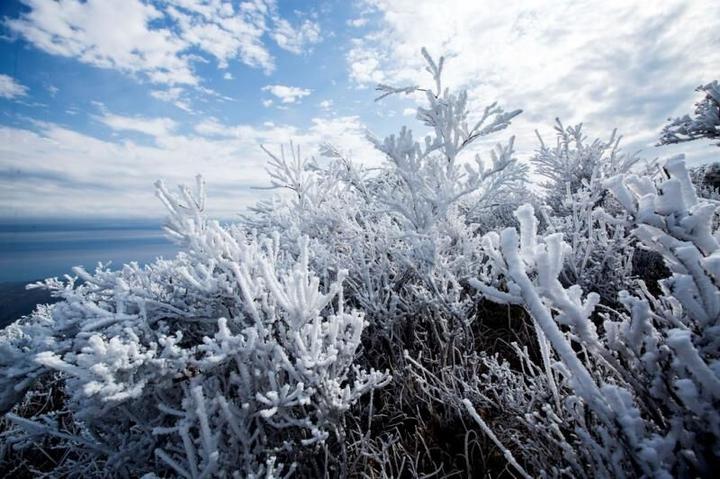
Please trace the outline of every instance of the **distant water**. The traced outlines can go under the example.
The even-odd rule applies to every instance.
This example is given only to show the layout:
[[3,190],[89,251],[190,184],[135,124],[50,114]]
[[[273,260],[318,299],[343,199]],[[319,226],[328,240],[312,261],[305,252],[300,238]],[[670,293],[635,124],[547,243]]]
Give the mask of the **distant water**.
[[173,258],[177,252],[176,246],[165,238],[160,222],[99,221],[89,222],[71,222],[50,221],[46,222],[0,222],[0,328],[33,311],[36,304],[53,301],[45,290],[25,290],[25,284],[44,278],[72,274],[72,266],[83,266],[91,272],[99,261],[106,262],[111,261],[111,268],[116,269],[133,260],[145,265],[158,257]]
[[4,327],[23,316],[30,314],[38,304],[44,304],[56,302],[58,300],[52,297],[47,290],[39,289],[34,289],[28,290],[25,288],[26,282],[0,282],[0,328]]
[[83,266],[87,269],[93,270],[98,261],[106,262],[111,261],[113,268],[120,268],[125,262],[136,261],[144,265],[159,256],[167,258],[174,257],[177,251],[176,246],[165,238],[160,222],[101,221],[98,222],[14,222],[0,222],[0,282],[16,282],[36,280],[42,278],[72,274],[72,266]]

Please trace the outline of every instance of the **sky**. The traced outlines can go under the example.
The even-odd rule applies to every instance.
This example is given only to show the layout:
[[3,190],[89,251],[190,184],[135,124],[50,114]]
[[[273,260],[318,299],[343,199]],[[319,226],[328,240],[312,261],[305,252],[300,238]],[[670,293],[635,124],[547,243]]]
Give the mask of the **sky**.
[[197,173],[207,178],[209,214],[227,220],[269,192],[253,188],[268,185],[262,144],[272,150],[292,140],[306,156],[313,156],[321,143],[331,143],[359,162],[373,166],[383,160],[365,139],[367,133],[385,137],[405,124],[418,129],[414,117],[415,97],[393,97],[374,103],[376,83],[428,85],[419,50],[425,45],[433,56],[446,55],[446,85],[466,89],[475,112],[496,100],[507,109],[524,109],[509,128],[487,140],[482,147],[515,135],[519,161],[526,161],[538,145],[535,130],[551,142],[556,116],[566,124],[584,123],[587,136],[607,138],[615,127],[624,137],[624,150],[651,159],[685,151],[691,165],[720,159],[720,149],[706,141],[661,148],[654,146],[666,118],[690,112],[698,98],[694,87],[720,77],[720,2],[714,0],[430,1],[426,0],[228,1],[56,0],[6,0],[0,3],[0,218],[14,220],[41,218],[158,218],[164,211],[154,196],[153,181],[163,178],[168,184],[191,183]]

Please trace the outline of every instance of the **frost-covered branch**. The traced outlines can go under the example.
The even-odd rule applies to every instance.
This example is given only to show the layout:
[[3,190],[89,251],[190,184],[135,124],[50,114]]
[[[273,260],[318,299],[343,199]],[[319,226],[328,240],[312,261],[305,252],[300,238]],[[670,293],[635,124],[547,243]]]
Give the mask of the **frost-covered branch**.
[[[3,404],[9,409],[37,379],[52,372],[60,373],[66,385],[67,414],[83,423],[97,445],[90,453],[109,470],[132,471],[132,475],[167,469],[180,476],[194,478],[237,474],[250,477],[290,468],[303,448],[323,443],[342,426],[341,417],[364,394],[389,382],[389,374],[363,370],[354,364],[365,322],[361,312],[345,308],[342,283],[347,273],[340,271],[325,287],[310,268],[308,242],[301,239],[297,256],[279,252],[277,242],[228,229],[204,218],[204,185],[200,178],[196,195],[181,187],[179,196],[169,193],[161,182],[157,184],[158,195],[170,212],[166,229],[171,237],[179,241],[184,250],[175,260],[156,262],[142,269],[132,264],[117,272],[99,269],[93,274],[78,270],[85,283],[47,281],[46,285],[66,301],[13,325],[2,333],[3,360],[12,361],[2,370]],[[71,450],[85,447],[49,424],[49,433]],[[71,472],[72,462],[63,465]]]
[[[653,296],[641,282],[635,295],[622,291],[618,297],[626,311],[598,312],[599,298],[595,293],[584,294],[579,286],[564,287],[559,280],[570,245],[557,233],[539,235],[532,207],[526,205],[517,211],[521,237],[511,228],[485,236],[483,244],[491,261],[485,276],[470,283],[494,302],[523,305],[539,327],[538,341],[546,337],[552,347],[552,356],[542,355],[546,364],[543,383],[548,396],[562,395],[553,414],[574,425],[579,442],[558,438],[558,449],[573,449],[573,456],[585,456],[603,475],[631,476],[635,468],[647,476],[670,477],[691,469],[703,475],[718,457],[714,446],[694,440],[694,431],[705,431],[717,444],[720,420],[716,407],[720,382],[716,367],[720,344],[712,339],[720,316],[720,288],[715,264],[720,248],[711,227],[715,206],[697,197],[681,156],[664,162],[664,177],[657,181],[624,173],[607,180],[608,188],[629,213],[633,233],[645,247],[660,254],[673,275],[660,283],[661,295]],[[587,408],[594,418],[580,420],[570,408]],[[506,366],[488,360],[487,365],[499,374]],[[573,470],[583,469],[582,462],[572,463]],[[669,453],[677,448],[686,452],[680,456]],[[598,318],[605,318],[601,331],[597,329]],[[536,431],[535,420],[524,426]]]
[[660,138],[659,144],[672,144],[696,140],[703,138],[714,140],[720,139],[720,83],[716,80],[705,85],[701,85],[695,90],[705,95],[703,99],[696,103],[694,117],[687,115],[678,118],[670,119],[668,124],[663,129]]
[[[391,135],[382,140],[373,137],[369,137],[377,149],[387,157],[395,174],[395,179],[388,182],[386,188],[380,197],[390,209],[408,221],[419,232],[426,232],[438,218],[444,217],[449,209],[463,197],[479,192],[488,198],[524,177],[525,170],[517,167],[513,156],[513,138],[504,146],[499,145],[492,153],[489,167],[476,155],[474,163],[461,163],[459,155],[478,139],[504,129],[521,110],[506,112],[495,103],[485,108],[481,118],[470,124],[466,90],[456,94],[447,89],[443,90],[441,80],[444,62],[442,58],[436,63],[423,48],[428,72],[432,75],[437,91],[424,90],[427,102],[426,106],[418,108],[417,119],[432,129],[432,134],[425,137],[422,142],[415,139],[411,130],[405,127],[396,135]],[[396,89],[381,85],[382,90],[388,93],[413,90],[408,88]],[[515,174],[503,175],[505,170],[513,170]]]

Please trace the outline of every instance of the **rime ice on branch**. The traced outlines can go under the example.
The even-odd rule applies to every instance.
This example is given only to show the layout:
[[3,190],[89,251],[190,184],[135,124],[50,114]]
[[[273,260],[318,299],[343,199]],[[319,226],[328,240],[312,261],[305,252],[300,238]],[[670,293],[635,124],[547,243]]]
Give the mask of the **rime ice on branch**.
[[[133,262],[114,272],[101,264],[92,272],[77,267],[73,276],[38,283],[63,301],[39,309],[0,331],[1,465],[42,455],[52,461],[53,475],[143,477],[472,477],[499,472],[506,464],[523,477],[692,477],[710,475],[720,453],[720,236],[715,201],[699,197],[681,158],[673,158],[654,170],[619,149],[620,136],[588,141],[580,125],[567,128],[557,122],[555,145],[541,143],[532,161],[547,182],[544,194],[528,191],[526,166],[513,159],[513,138],[496,146],[485,161],[474,154],[482,139],[505,129],[520,111],[506,112],[494,103],[473,116],[465,91],[453,92],[442,85],[443,59],[435,61],[423,50],[431,87],[378,87],[382,95],[405,93],[422,102],[416,114],[428,136],[418,140],[409,129],[372,142],[387,158],[379,168],[365,168],[343,151],[325,144],[319,158],[305,158],[299,148],[268,148],[270,187],[282,193],[255,206],[234,225],[222,225],[205,216],[205,183],[173,193],[158,181],[157,194],[169,212],[165,231],[182,249],[176,258],[141,267]],[[648,275],[646,257],[658,260],[660,275]]]
[[716,80],[705,85],[701,85],[695,90],[706,95],[696,105],[694,118],[688,115],[678,118],[670,119],[668,124],[663,128],[660,139],[660,144],[674,144],[704,138],[715,140],[720,140],[720,83]]
[[[552,415],[575,428],[576,438],[560,435],[553,440],[559,450],[574,451],[568,461],[574,473],[587,471],[584,462],[588,461],[600,477],[633,477],[635,469],[650,477],[676,477],[692,471],[706,475],[719,456],[717,446],[720,441],[720,362],[720,344],[716,339],[720,326],[720,249],[717,232],[710,231],[716,205],[698,198],[681,156],[666,161],[663,167],[664,177],[656,183],[647,178],[623,173],[605,181],[609,189],[626,210],[633,234],[645,247],[660,254],[673,275],[660,282],[661,295],[652,295],[641,281],[636,293],[620,292],[619,299],[627,311],[598,310],[599,298],[594,292],[586,295],[578,285],[564,287],[559,278],[569,246],[559,234],[537,235],[537,224],[532,207],[523,205],[516,213],[520,226],[520,238],[513,227],[485,236],[483,245],[491,261],[484,277],[471,282],[486,298],[496,302],[523,305],[537,325],[541,351],[547,351],[543,344],[546,340],[552,348],[543,355],[545,378],[534,385],[542,385],[555,400]],[[536,414],[525,426],[538,431],[540,423],[553,420],[536,410],[539,404],[528,403],[523,414]],[[488,360],[488,367],[498,370],[507,366]],[[597,330],[598,318],[606,318],[601,330]],[[713,439],[699,441],[698,431]],[[583,419],[577,414],[583,410],[591,414]],[[518,383],[518,387],[528,387],[530,383]]]
[[68,416],[76,419],[77,429],[69,432],[46,416],[26,419],[10,413],[7,417],[20,434],[29,439],[46,435],[60,439],[67,452],[77,452],[78,461],[68,460],[62,466],[70,474],[96,463],[119,475],[168,470],[179,476],[191,478],[239,474],[244,477],[264,477],[291,471],[302,450],[322,443],[342,430],[342,417],[360,396],[389,382],[389,374],[358,369],[353,363],[365,323],[362,312],[346,308],[342,284],[347,272],[338,271],[335,279],[324,288],[309,267],[307,240],[300,240],[298,257],[279,250],[276,239],[255,237],[206,219],[203,181],[198,177],[197,194],[182,186],[178,196],[169,192],[161,182],[157,184],[158,195],[170,212],[166,228],[183,250],[174,261],[158,261],[142,269],[132,263],[116,273],[100,268],[93,274],[77,268],[76,272],[84,283],[48,281],[43,285],[65,300],[44,313],[28,317],[2,332],[2,398],[6,411],[35,380],[56,371],[64,376]]

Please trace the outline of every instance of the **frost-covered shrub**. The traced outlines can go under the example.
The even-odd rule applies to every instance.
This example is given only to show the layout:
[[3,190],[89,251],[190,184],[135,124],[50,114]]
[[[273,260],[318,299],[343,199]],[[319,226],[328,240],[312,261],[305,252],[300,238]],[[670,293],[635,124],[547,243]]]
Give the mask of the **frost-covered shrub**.
[[[326,147],[321,159],[302,159],[298,150],[281,150],[280,154],[272,153],[268,170],[273,182],[272,187],[290,190],[286,200],[260,203],[246,219],[246,224],[261,231],[281,231],[281,244],[291,248],[300,234],[308,236],[313,245],[313,261],[318,271],[334,267],[348,269],[347,292],[378,328],[391,329],[393,324],[418,316],[427,306],[436,307],[442,293],[447,306],[456,303],[459,293],[458,279],[468,277],[480,262],[476,231],[478,218],[490,219],[496,207],[502,211],[519,203],[517,194],[525,189],[526,167],[513,158],[513,138],[504,145],[497,145],[486,159],[464,153],[479,139],[506,128],[519,111],[506,112],[495,104],[486,107],[476,119],[470,112],[465,91],[454,93],[442,87],[443,60],[436,62],[423,52],[434,83],[432,88],[379,86],[384,95],[420,91],[426,101],[417,111],[417,117],[429,131],[419,142],[408,128],[381,140],[371,136],[370,140],[388,160],[381,168],[369,171],[356,164],[332,147]],[[453,305],[460,317],[466,317],[469,306]]]
[[716,80],[705,85],[701,85],[695,90],[705,95],[703,99],[696,103],[695,116],[686,115],[680,118],[670,119],[668,124],[663,128],[660,139],[660,144],[674,144],[704,138],[715,140],[720,139],[720,83]]
[[[708,475],[718,458],[720,258],[713,200],[697,194],[679,158],[654,171],[619,150],[619,137],[588,142],[580,126],[565,128],[558,121],[556,146],[541,145],[532,161],[546,180],[544,197],[528,193],[527,166],[515,160],[513,139],[497,145],[485,158],[474,154],[479,140],[507,128],[519,111],[506,112],[494,103],[475,115],[465,93],[442,88],[443,59],[436,62],[424,51],[432,87],[378,87],[382,95],[410,93],[424,102],[417,110],[421,136],[407,128],[383,139],[369,138],[387,160],[378,168],[368,168],[326,144],[316,159],[303,156],[299,148],[268,148],[270,187],[282,193],[253,207],[236,224],[222,226],[204,216],[204,184],[172,194],[159,182],[157,192],[170,213],[166,233],[182,247],[177,257],[141,267],[132,263],[115,272],[103,266],[35,286],[49,288],[62,302],[39,309],[0,332],[0,468],[7,476],[19,471],[28,475],[141,477],[496,477],[508,470],[523,477],[659,477]],[[665,263],[651,272],[652,257]]]
[[425,102],[416,112],[428,135],[418,140],[409,128],[382,139],[369,138],[388,161],[378,169],[368,170],[354,163],[336,148],[325,147],[322,158],[303,160],[296,149],[273,152],[269,170],[274,187],[289,191],[285,200],[264,202],[246,218],[247,224],[262,231],[280,231],[280,243],[291,249],[298,235],[308,235],[313,248],[313,269],[343,268],[349,270],[345,285],[349,302],[364,311],[370,324],[364,339],[366,353],[361,360],[366,366],[397,371],[391,384],[376,394],[373,412],[398,427],[377,431],[373,442],[363,439],[361,455],[375,457],[370,468],[389,477],[438,469],[451,472],[454,468],[426,450],[446,447],[439,435],[430,432],[429,415],[447,416],[448,423],[440,426],[451,434],[465,434],[448,422],[460,419],[451,409],[434,412],[412,377],[403,373],[406,367],[405,349],[434,369],[459,351],[474,348],[477,340],[470,329],[476,318],[477,303],[464,280],[475,275],[484,260],[478,231],[493,224],[506,225],[508,211],[519,205],[525,191],[526,167],[513,159],[513,140],[495,147],[485,159],[468,151],[477,140],[507,127],[518,111],[507,113],[493,103],[474,118],[465,92],[455,93],[441,86],[442,59],[437,63],[426,54],[428,69],[435,83],[432,88],[379,86],[384,93],[406,93],[419,91]]
[[557,139],[554,147],[547,146],[539,135],[540,146],[531,161],[538,174],[545,179],[541,210],[544,228],[549,232],[561,233],[571,247],[561,274],[561,281],[566,285],[579,284],[583,289],[598,292],[605,301],[612,301],[633,275],[634,242],[629,240],[630,234],[625,224],[614,220],[613,214],[617,212],[619,205],[607,192],[602,182],[615,175],[630,172],[633,167],[642,168],[643,162],[635,155],[627,155],[619,148],[621,138],[614,130],[609,140],[594,139],[590,144],[583,133],[582,124],[565,128],[558,119],[555,128]]
[[690,169],[691,179],[700,197],[716,201],[720,201],[720,161],[708,164],[702,165]]
[[[491,261],[483,275],[472,283],[484,296],[499,303],[521,305],[535,321],[542,366],[536,366],[525,349],[516,348],[522,366],[519,371],[494,357],[486,359],[486,373],[467,395],[485,407],[509,411],[513,419],[497,422],[496,430],[504,441],[521,446],[514,450],[540,476],[663,477],[707,475],[720,456],[720,344],[717,340],[720,316],[720,246],[709,225],[716,206],[697,197],[681,157],[664,163],[665,178],[653,183],[649,178],[619,174],[606,184],[628,213],[628,221],[642,245],[662,255],[673,276],[661,282],[662,293],[654,297],[640,281],[636,291],[619,293],[625,311],[603,310],[597,293],[585,293],[578,285],[564,287],[558,279],[570,246],[560,234],[539,235],[532,206],[519,208],[520,235],[513,227],[486,235],[483,242]],[[605,319],[599,328],[597,318]]]
[[[179,198],[158,184],[158,195],[171,212],[167,229],[184,250],[174,261],[158,261],[142,269],[132,263],[116,273],[100,267],[92,274],[76,269],[83,282],[49,280],[43,285],[65,300],[22,320],[3,331],[2,384],[4,409],[8,409],[37,378],[55,371],[63,374],[64,409],[28,418],[11,413],[5,417],[13,424],[6,455],[44,436],[56,438],[69,455],[55,472],[84,475],[99,467],[108,475],[136,477],[147,471],[194,478],[236,474],[245,477],[267,477],[291,471],[315,447],[343,429],[343,416],[362,394],[388,383],[390,377],[385,373],[364,371],[353,364],[365,323],[362,312],[346,309],[342,284],[347,272],[336,271],[334,279],[323,286],[309,267],[307,240],[300,240],[297,256],[278,250],[276,239],[253,237],[236,228],[226,228],[204,218],[204,192],[200,181],[197,197],[184,187]],[[68,431],[54,420],[59,414],[71,416],[73,428]]]
[[601,183],[604,178],[629,171],[639,160],[637,156],[624,154],[619,147],[622,137],[614,130],[608,140],[595,139],[589,144],[583,132],[583,125],[564,127],[560,120],[556,119],[556,142],[554,147],[547,146],[537,131],[540,146],[531,160],[537,174],[545,180],[541,185],[547,191],[542,201],[556,213],[566,212],[570,208],[566,204],[569,196],[588,189],[591,202],[597,203],[603,200]]

